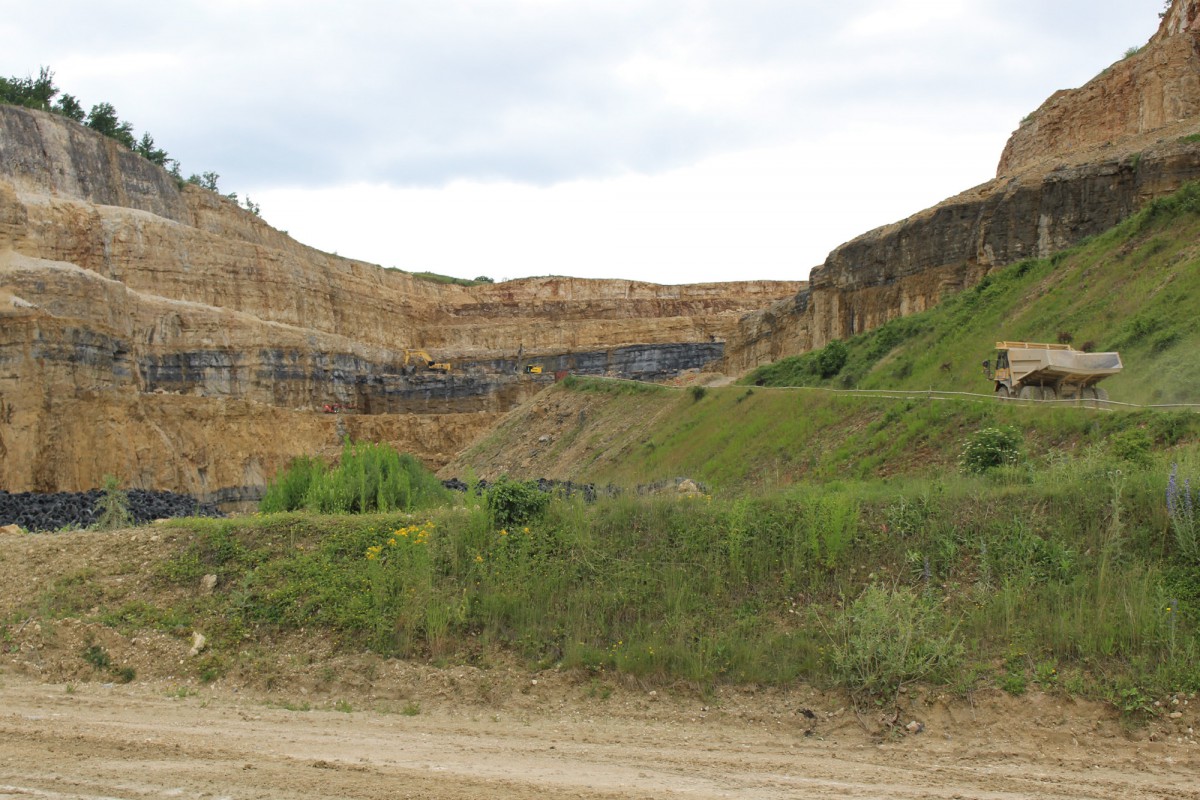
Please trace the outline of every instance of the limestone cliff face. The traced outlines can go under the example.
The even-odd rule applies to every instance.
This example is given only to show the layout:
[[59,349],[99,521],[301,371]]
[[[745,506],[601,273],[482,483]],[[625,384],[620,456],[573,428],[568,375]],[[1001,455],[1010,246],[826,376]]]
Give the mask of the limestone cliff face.
[[1175,0],[1155,38],[1136,55],[1118,63],[1081,89],[1058,93],[1023,123],[1006,147],[997,178],[902,221],[871,231],[835,249],[794,299],[746,316],[727,343],[725,369],[739,373],[787,355],[799,354],[937,304],[945,296],[971,286],[991,270],[1029,257],[1045,257],[1119,223],[1149,200],[1174,191],[1189,181],[1200,179],[1200,144],[1188,140],[1200,127],[1200,0]]
[[1011,138],[1000,160],[999,176],[1012,175],[1060,156],[1138,137],[1200,116],[1200,0],[1176,0],[1165,15],[1158,31],[1147,47],[1115,64],[1081,88],[1057,92],[1025,120]]
[[[745,312],[796,292],[800,284],[772,283],[660,286],[634,282],[543,278],[474,287],[441,284],[304,247],[224,198],[192,186],[181,189],[167,173],[116,144],[56,115],[0,106],[0,489],[90,489],[110,472],[136,485],[222,496],[260,485],[287,457],[314,452],[335,453],[345,434],[389,441],[439,466],[510,408],[540,390],[556,369],[656,379],[721,358],[725,339]],[[404,349],[420,347],[455,365],[449,375],[405,368]],[[532,359],[546,367],[542,377],[523,376],[521,366]],[[324,405],[352,406],[352,414],[323,414]]]

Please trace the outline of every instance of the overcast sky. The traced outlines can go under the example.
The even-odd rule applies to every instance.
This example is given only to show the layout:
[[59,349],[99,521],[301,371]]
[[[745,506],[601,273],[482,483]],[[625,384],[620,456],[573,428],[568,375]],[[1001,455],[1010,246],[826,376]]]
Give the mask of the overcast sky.
[[0,74],[23,76],[50,65],[59,87],[88,106],[104,100],[181,162],[184,173],[216,171],[223,190],[251,196],[268,222],[314,247],[401,269],[501,279],[547,274],[631,278],[667,283],[752,279],[802,280],[839,243],[992,178],[1005,141],[1021,119],[1057,89],[1079,86],[1154,33],[1164,0],[698,0],[203,0],[3,0]]

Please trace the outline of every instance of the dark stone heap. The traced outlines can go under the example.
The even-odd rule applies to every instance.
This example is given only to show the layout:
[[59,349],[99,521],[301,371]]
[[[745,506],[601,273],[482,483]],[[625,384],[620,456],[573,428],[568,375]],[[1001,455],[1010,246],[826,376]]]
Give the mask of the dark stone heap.
[[[88,492],[36,493],[32,492],[10,493],[0,490],[0,526],[15,524],[28,531],[50,531],[73,527],[87,527],[93,525],[101,515],[100,501],[105,492],[95,489]],[[129,512],[134,524],[142,524],[158,519],[191,516],[219,517],[223,515],[213,504],[201,503],[191,496],[169,492],[134,489],[126,491]]]

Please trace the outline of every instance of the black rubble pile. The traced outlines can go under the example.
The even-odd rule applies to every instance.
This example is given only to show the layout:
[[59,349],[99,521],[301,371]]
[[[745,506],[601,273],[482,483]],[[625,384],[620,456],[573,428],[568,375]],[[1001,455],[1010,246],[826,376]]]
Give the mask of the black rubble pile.
[[457,478],[450,478],[452,479],[443,480],[442,483],[443,487],[450,491],[463,492],[467,492],[469,488],[468,484]]
[[[50,531],[70,527],[87,527],[95,523],[100,515],[101,490],[95,489],[88,492],[74,493],[10,493],[0,490],[0,526],[15,524],[28,531]],[[134,489],[126,491],[129,512],[135,524],[141,524],[158,519],[191,516],[219,517],[224,516],[214,505],[201,503],[191,496],[170,492]]]

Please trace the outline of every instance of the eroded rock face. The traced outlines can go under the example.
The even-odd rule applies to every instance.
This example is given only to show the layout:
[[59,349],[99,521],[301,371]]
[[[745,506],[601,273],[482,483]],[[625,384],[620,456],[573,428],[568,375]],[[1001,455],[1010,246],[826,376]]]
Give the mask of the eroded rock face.
[[[721,358],[726,337],[745,312],[798,291],[800,284],[762,283],[662,286],[633,282],[543,278],[474,287],[441,284],[306,248],[221,196],[189,186],[181,189],[167,173],[116,144],[56,115],[0,106],[0,488],[12,491],[88,490],[110,472],[132,485],[218,497],[251,496],[281,464],[297,454],[336,454],[345,436],[391,442],[438,467],[509,409],[542,389],[558,370],[659,380]],[[455,365],[449,374],[434,373],[405,358],[405,349],[420,348]],[[541,377],[522,374],[531,361],[544,367]]]
[[1200,179],[1200,143],[1190,140],[1200,127],[1200,0],[1176,0],[1151,43],[1080,89],[1056,94],[1024,123],[1007,145],[997,178],[902,221],[865,234],[835,249],[796,297],[747,316],[727,342],[725,371],[743,372],[763,363],[818,348],[829,342],[878,327],[889,320],[932,307],[948,295],[972,286],[991,270],[1031,257],[1043,258],[1114,226],[1152,199],[1175,191],[1189,181]]
[[1057,92],[1023,121],[1006,146],[998,170],[998,177],[1013,175],[1062,155],[1130,140],[1196,117],[1200,112],[1200,0],[1175,0],[1164,16],[1158,32],[1146,47],[1112,66],[1081,88]]

